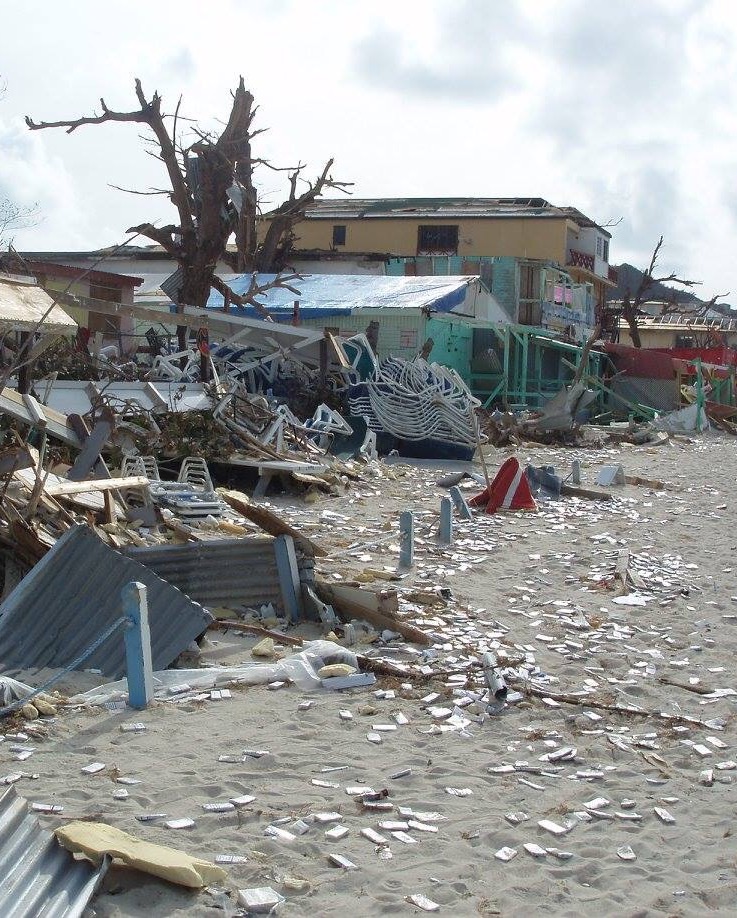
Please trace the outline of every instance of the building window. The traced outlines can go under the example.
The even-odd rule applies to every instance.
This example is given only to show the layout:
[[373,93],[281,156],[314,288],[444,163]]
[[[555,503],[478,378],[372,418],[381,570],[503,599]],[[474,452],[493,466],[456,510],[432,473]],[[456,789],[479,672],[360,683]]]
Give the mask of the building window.
[[696,347],[695,337],[690,335],[675,335],[675,347],[678,348],[691,349]]
[[603,241],[602,237],[596,236],[596,254],[598,257],[602,257],[602,245]]
[[414,349],[417,348],[418,334],[417,329],[402,329],[400,332],[400,337],[399,344],[400,348],[410,348]]
[[334,246],[344,246],[346,243],[346,225],[333,225],[332,244]]
[[122,303],[122,290],[118,287],[114,288],[100,285],[90,284],[90,298],[117,303]]
[[602,260],[608,263],[609,259],[609,240],[605,239],[604,238],[602,248]]
[[429,255],[456,255],[458,247],[459,229],[458,225],[429,225],[418,227],[418,254]]

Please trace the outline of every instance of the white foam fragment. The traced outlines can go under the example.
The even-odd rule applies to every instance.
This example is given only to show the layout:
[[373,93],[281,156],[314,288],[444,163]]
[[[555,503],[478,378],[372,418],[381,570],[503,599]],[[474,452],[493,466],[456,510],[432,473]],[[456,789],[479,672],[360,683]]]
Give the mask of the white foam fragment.
[[494,857],[499,860],[505,862],[511,861],[515,857],[517,856],[517,850],[508,846],[504,846],[495,852]]

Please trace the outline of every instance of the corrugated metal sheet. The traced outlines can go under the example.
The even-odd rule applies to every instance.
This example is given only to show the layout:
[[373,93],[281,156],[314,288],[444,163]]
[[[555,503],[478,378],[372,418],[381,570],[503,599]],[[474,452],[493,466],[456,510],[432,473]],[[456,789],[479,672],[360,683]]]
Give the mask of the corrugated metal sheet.
[[25,330],[31,331],[40,328],[44,333],[63,334],[75,334],[78,324],[59,306],[55,304],[51,296],[42,288],[34,283],[0,277],[0,329]]
[[105,874],[108,863],[107,859],[97,868],[85,860],[75,860],[73,855],[60,846],[51,832],[45,830],[30,810],[27,801],[10,786],[0,797],[0,915],[4,918],[79,918]]
[[[147,586],[153,670],[165,669],[212,621],[211,614],[143,565],[109,548],[87,526],[77,526],[65,533],[0,606],[0,671],[67,666],[122,615],[121,589],[130,581],[139,581]],[[113,679],[121,678],[126,670],[123,634],[119,631],[113,634],[80,665],[84,668],[97,668]]]
[[[412,277],[334,274],[306,274],[292,284],[299,292],[299,297],[285,288],[271,288],[258,298],[273,316],[292,316],[294,300],[299,300],[301,316],[346,316],[356,311],[371,309],[394,311],[431,307],[437,311],[446,312],[465,303],[471,288],[471,299],[478,294],[478,278],[471,276]],[[155,286],[156,278],[152,277],[136,296],[136,302],[141,304],[166,301]],[[251,283],[251,274],[222,274],[222,278],[236,293],[244,294]],[[223,296],[212,289],[206,308],[221,310],[223,306]],[[231,316],[259,317],[253,307],[231,307]],[[257,274],[259,284],[269,283],[277,277],[273,274]]]
[[284,608],[274,548],[274,538],[256,537],[194,543],[126,549],[125,554],[139,562],[198,602],[210,607],[240,605],[255,607],[271,602],[279,611]]

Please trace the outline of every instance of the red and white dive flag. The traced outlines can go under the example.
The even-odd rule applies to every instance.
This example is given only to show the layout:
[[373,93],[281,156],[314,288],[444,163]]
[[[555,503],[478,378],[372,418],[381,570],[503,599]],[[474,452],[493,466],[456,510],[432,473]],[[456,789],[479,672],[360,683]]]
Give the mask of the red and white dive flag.
[[480,494],[470,500],[469,504],[474,507],[485,507],[485,513],[493,513],[499,510],[533,510],[537,509],[525,472],[516,458],[510,457],[502,465],[490,485]]

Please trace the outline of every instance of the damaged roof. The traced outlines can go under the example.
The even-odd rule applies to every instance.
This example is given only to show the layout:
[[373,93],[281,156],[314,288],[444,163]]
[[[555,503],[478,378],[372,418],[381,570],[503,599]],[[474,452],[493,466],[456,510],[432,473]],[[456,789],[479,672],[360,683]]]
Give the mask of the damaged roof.
[[0,330],[32,331],[37,330],[42,333],[59,334],[72,334],[76,332],[77,324],[52,298],[45,290],[30,279],[0,276]]
[[[499,218],[544,218],[571,219],[581,227],[596,227],[607,236],[612,235],[576,208],[569,206],[559,207],[540,197],[482,198],[472,197],[396,198],[360,199],[350,197],[333,199],[328,198],[317,200],[308,206],[305,215],[306,220],[378,219]],[[267,212],[265,220],[271,216]]]
[[[258,298],[271,315],[292,315],[294,302],[299,301],[301,313],[306,317],[345,316],[368,309],[384,309],[388,310],[429,308],[440,313],[449,312],[464,302],[471,287],[485,289],[477,276],[433,276],[411,277],[375,275],[306,274],[289,284],[299,291],[299,295],[286,288],[272,288]],[[157,284],[164,277],[150,276],[145,279],[142,290],[136,297],[136,302],[170,302]],[[244,294],[250,287],[252,274],[225,274],[220,277],[235,293]],[[212,290],[207,305],[208,309],[222,310],[225,301],[219,292]],[[231,304],[230,311],[237,315],[258,316],[253,307],[236,307]],[[259,274],[255,276],[260,285],[275,280],[276,274]]]

